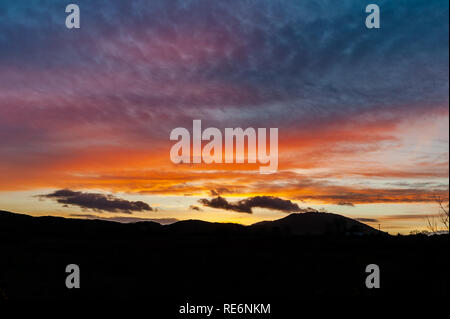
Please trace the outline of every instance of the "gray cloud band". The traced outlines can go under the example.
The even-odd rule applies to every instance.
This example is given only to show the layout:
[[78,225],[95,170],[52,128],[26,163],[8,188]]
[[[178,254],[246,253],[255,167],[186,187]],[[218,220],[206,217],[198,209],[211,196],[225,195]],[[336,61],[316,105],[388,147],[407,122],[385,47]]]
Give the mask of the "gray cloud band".
[[58,190],[52,193],[43,195],[37,195],[38,198],[45,199],[51,199],[57,201],[57,202],[66,206],[77,206],[84,209],[89,209],[100,212],[125,213],[130,214],[133,212],[152,211],[153,210],[148,204],[141,201],[130,201],[118,198],[112,195],[108,195],[96,193],[90,193],[68,190]]

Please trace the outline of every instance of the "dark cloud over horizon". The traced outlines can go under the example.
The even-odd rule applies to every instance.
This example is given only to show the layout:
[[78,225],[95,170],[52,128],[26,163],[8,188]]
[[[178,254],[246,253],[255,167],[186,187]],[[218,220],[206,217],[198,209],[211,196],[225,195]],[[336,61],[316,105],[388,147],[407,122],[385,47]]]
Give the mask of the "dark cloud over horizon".
[[229,189],[225,187],[221,187],[214,189],[210,190],[210,195],[213,196],[218,196],[226,194],[230,194],[234,193],[234,191]]
[[242,213],[253,214],[252,208],[264,208],[274,210],[276,210],[287,213],[298,212],[315,211],[314,209],[308,208],[300,208],[297,204],[287,200],[276,197],[270,196],[258,196],[252,197],[238,201],[234,203],[229,202],[224,198],[220,196],[212,199],[200,199],[199,202],[203,205],[208,207],[229,210]]
[[121,216],[113,217],[105,217],[89,214],[71,214],[70,216],[72,217],[88,219],[97,219],[101,220],[117,222],[122,223],[126,223],[149,222],[156,222],[162,225],[166,225],[174,223],[180,220],[173,218],[152,218],[130,217],[125,217]]
[[345,206],[354,207],[355,205],[353,203],[349,202],[338,202],[337,205],[341,206]]
[[56,201],[65,207],[72,206],[76,206],[85,209],[90,209],[99,212],[104,212],[121,213],[132,214],[133,212],[154,211],[147,203],[140,201],[130,201],[118,198],[113,195],[107,194],[80,192],[82,191],[74,191],[65,189],[63,190],[58,190],[49,194],[37,195],[38,198],[45,199],[51,199]]
[[379,220],[374,218],[365,218],[361,217],[363,218],[355,218],[355,220],[365,223],[364,222],[374,223],[379,222]]

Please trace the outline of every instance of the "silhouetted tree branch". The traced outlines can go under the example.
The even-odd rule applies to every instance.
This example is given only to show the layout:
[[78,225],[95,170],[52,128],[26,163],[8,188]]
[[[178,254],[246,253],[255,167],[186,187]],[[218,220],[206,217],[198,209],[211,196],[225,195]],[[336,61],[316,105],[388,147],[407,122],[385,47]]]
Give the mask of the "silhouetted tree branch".
[[[445,230],[449,231],[449,203],[448,198],[444,198],[440,196],[435,196],[434,199],[438,205],[439,207],[438,219],[441,224],[444,225]],[[427,229],[431,232],[437,232],[439,229],[438,222],[436,217],[427,217]]]
[[449,198],[445,199],[439,196],[436,197],[436,202],[438,203],[440,212],[439,213],[440,220],[443,225],[444,225],[446,230],[448,231],[449,229],[449,203],[448,199]]

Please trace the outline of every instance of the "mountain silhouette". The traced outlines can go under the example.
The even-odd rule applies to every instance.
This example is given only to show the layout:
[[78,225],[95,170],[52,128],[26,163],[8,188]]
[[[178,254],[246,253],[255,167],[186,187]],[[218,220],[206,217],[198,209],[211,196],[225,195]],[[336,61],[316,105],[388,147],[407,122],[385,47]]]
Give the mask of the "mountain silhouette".
[[265,221],[254,224],[251,227],[258,230],[271,230],[294,235],[311,235],[334,234],[340,234],[344,233],[349,234],[365,235],[372,234],[378,234],[381,232],[373,228],[356,220],[339,215],[330,213],[307,212],[305,213],[299,213],[291,214],[281,219],[273,221]]
[[42,217],[34,217],[22,214],[0,211],[0,231],[18,232],[31,231],[35,233],[62,234],[68,235],[72,233],[78,234],[83,233],[100,234],[105,235],[119,232],[135,234],[139,233],[170,234],[201,234],[205,235],[219,233],[225,234],[242,233],[276,233],[288,235],[327,235],[340,234],[371,235],[377,234],[381,232],[359,221],[336,214],[311,212],[291,214],[278,220],[261,222],[248,226],[230,223],[216,223],[197,220],[189,220],[179,221],[169,225],[162,225],[158,223],[146,221],[127,224],[96,219],[74,219],[48,216]]

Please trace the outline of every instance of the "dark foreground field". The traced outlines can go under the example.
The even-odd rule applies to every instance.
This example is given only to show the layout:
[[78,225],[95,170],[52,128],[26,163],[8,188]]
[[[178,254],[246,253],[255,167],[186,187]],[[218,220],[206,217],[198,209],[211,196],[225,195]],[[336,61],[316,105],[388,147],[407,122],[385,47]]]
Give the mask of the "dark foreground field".
[[[364,295],[449,295],[449,239],[447,235],[429,237],[425,236],[389,236],[367,228],[334,218],[332,223],[327,225],[322,235],[299,235],[296,231],[294,216],[285,223],[250,227],[228,224],[214,224],[191,221],[164,226],[154,223],[121,224],[103,221],[86,221],[47,217],[39,218],[0,212],[0,299],[95,299],[114,298],[123,299],[140,298],[148,300],[216,300],[232,302],[269,302],[278,298],[296,299],[304,296],[329,295],[347,296]],[[376,263],[381,269],[381,289],[367,289],[365,285],[365,266]],[[81,289],[67,289],[65,285],[65,269],[68,264],[79,264],[81,275]],[[292,228],[285,225],[292,221]]]

